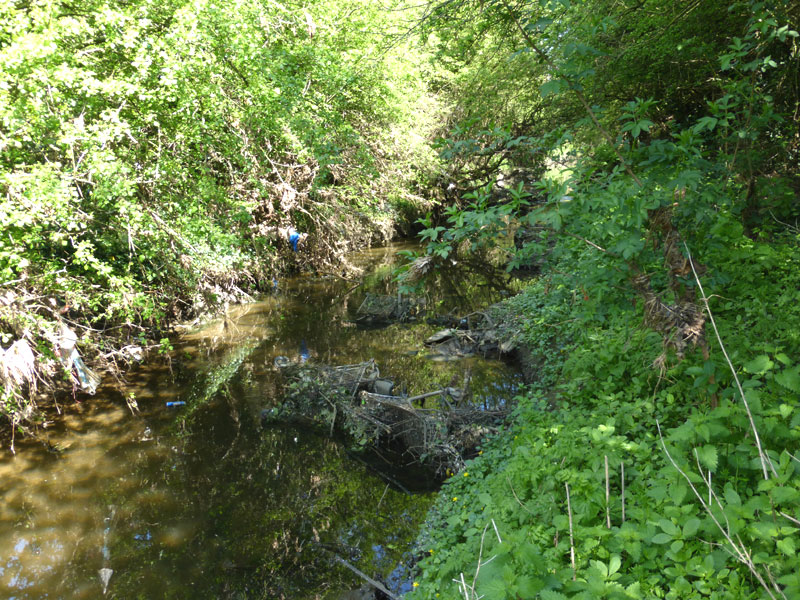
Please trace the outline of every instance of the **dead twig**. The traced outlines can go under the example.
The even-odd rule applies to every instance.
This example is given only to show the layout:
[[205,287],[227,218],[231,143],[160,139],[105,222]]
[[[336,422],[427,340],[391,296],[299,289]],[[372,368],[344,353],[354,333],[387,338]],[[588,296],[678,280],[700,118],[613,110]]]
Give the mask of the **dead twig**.
[[335,560],[350,570],[375,588],[379,590],[392,600],[400,600],[400,598],[387,589],[383,584],[365,574],[364,572],[360,570],[338,555],[329,550],[322,548],[332,554]]
[[532,515],[534,514],[520,499],[516,493],[509,477],[505,476],[510,489],[515,499],[523,510]]
[[688,261],[700,292],[705,309],[713,328],[721,350],[735,381],[740,396],[747,413],[756,446],[758,451],[763,473],[764,480],[769,480],[769,470],[777,477],[777,473],[767,454],[763,449],[761,442],[750,407],[739,379],[736,371],[730,359],[717,327],[704,290],[696,270],[688,245],[684,243],[685,248],[689,259]]
[[[494,556],[484,562],[482,559],[484,548],[485,536],[490,523],[487,523],[482,533],[478,559],[475,572],[471,585],[467,585],[463,571],[458,580],[452,580],[459,584],[460,591],[463,593],[465,600],[479,600],[475,590],[479,574],[481,567],[489,563],[497,557]],[[499,543],[503,543],[494,519],[492,519],[491,524],[493,527]]]
[[570,560],[573,571],[573,581],[576,581],[576,570],[575,551],[573,529],[573,524],[569,486],[566,481],[565,483],[568,513],[570,541]]
[[622,517],[621,517],[623,524],[625,521],[625,484],[624,463],[622,462],[620,463],[621,475],[621,495]]
[[[668,450],[665,443],[660,426],[660,422],[656,421],[659,437],[663,451],[672,465],[685,480],[705,511],[712,520],[729,545],[730,547],[726,548],[738,561],[747,566],[750,571],[772,600],[776,600],[776,597],[764,578],[757,568],[750,555],[740,538],[735,541],[726,527],[723,527],[711,507],[705,500],[686,472],[680,468]],[[785,597],[781,592],[781,596]]]
[[605,455],[605,484],[606,506],[606,514],[607,528],[611,530],[610,503],[610,492],[609,469],[608,457],[609,456]]

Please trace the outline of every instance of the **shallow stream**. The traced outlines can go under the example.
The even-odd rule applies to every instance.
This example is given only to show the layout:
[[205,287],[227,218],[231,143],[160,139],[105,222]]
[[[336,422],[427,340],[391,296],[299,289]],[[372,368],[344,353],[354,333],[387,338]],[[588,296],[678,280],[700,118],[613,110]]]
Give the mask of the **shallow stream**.
[[[351,321],[368,287],[379,294],[400,246],[367,251],[353,259],[365,269],[368,286],[336,277],[300,277],[278,282],[275,292],[252,304],[231,308],[220,318],[181,336],[169,358],[154,358],[126,375],[124,383],[105,382],[94,397],[80,395],[65,402],[39,440],[17,440],[15,456],[4,449],[0,459],[0,598],[23,599],[117,598],[122,599],[291,598],[339,598],[364,583],[334,559],[335,554],[370,575],[379,574],[395,594],[406,591],[411,584],[403,565],[432,498],[433,483],[423,475],[355,455],[342,444],[323,435],[289,427],[260,428],[260,412],[280,402],[280,378],[272,364],[276,355],[337,366],[375,358],[381,371],[411,395],[446,387],[471,368],[474,397],[488,406],[512,397],[520,376],[502,362],[475,358],[443,362],[427,356],[421,341],[437,328],[421,321],[365,330]],[[463,312],[486,304],[490,298],[471,295],[475,306],[461,306]]]

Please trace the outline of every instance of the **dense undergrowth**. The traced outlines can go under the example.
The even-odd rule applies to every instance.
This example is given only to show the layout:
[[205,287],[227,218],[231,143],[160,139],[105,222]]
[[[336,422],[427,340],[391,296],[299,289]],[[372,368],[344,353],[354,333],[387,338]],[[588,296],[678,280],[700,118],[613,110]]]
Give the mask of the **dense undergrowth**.
[[538,368],[537,379],[517,398],[519,406],[507,432],[486,444],[482,454],[446,485],[419,541],[423,559],[412,598],[543,598],[800,598],[800,311],[797,306],[798,274],[798,64],[797,3],[775,2],[481,2],[438,2],[429,9],[426,30],[459,85],[451,132],[439,145],[461,197],[423,223],[427,250],[401,277],[408,286],[437,268],[504,250],[510,257],[509,267],[539,270],[538,279],[503,308],[521,327],[519,341]]
[[[615,300],[630,307],[612,316],[598,314],[574,277],[557,273],[559,267],[575,270],[594,264],[592,251],[573,247],[556,266],[504,307],[523,321],[522,341],[543,363],[538,380],[516,399],[520,403],[508,432],[486,443],[481,455],[447,483],[420,539],[425,553],[415,598],[473,598],[488,598],[723,598],[798,597],[800,593],[800,557],[796,554],[800,492],[800,408],[796,402],[800,386],[800,309],[783,295],[798,284],[796,245],[776,251],[771,244],[742,240],[743,258],[718,266],[728,280],[707,290],[723,342],[737,371],[771,467],[769,480],[764,478],[749,419],[720,346],[712,340],[709,360],[696,351],[681,361],[671,360],[661,373],[651,366],[662,350],[661,335],[640,326],[643,308],[633,309],[630,296],[603,294],[604,303]],[[786,287],[776,293],[773,283],[777,268]]]
[[[0,339],[3,347],[1,412],[18,424],[33,417],[35,392],[64,380],[82,384],[69,356],[73,347],[96,369],[114,369],[142,356],[142,349],[169,346],[165,335],[173,323],[271,286],[281,272],[305,267],[347,273],[340,259],[347,250],[386,240],[424,205],[417,192],[437,159],[424,140],[439,106],[426,90],[417,49],[409,42],[392,38],[410,17],[402,2],[380,7],[370,2],[275,2],[255,0],[224,4],[210,0],[51,2],[0,2]],[[294,229],[302,235],[295,253],[289,239]],[[55,356],[63,351],[63,368]]]

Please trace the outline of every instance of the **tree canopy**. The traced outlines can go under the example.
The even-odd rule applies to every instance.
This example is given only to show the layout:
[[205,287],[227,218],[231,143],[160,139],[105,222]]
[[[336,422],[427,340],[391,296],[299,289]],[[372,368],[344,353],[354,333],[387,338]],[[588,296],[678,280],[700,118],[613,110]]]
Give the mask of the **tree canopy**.
[[[303,2],[180,0],[166,2],[101,0],[81,3],[8,0],[0,3],[0,220],[4,226],[0,247],[0,332],[4,346],[18,342],[4,387],[10,413],[20,415],[18,385],[59,377],[54,356],[63,323],[77,330],[80,348],[103,366],[132,359],[118,348],[153,346],[174,322],[272,285],[273,276],[292,268],[338,269],[343,251],[393,236],[393,223],[420,203],[417,176],[437,160],[424,141],[436,100],[426,95],[413,44],[392,39],[408,17],[402,2],[380,6],[370,2]],[[308,235],[303,252],[293,253],[287,239],[293,229]]]

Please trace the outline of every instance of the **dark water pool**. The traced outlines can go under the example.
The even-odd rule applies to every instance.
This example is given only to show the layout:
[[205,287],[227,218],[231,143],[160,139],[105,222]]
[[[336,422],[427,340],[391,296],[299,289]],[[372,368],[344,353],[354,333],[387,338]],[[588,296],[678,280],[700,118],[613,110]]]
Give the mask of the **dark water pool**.
[[[42,434],[45,441],[17,441],[17,455],[0,455],[0,598],[29,599],[117,598],[121,599],[292,598],[339,598],[363,583],[334,559],[335,554],[368,574],[380,574],[398,594],[411,584],[402,566],[431,500],[430,483],[422,477],[352,455],[343,445],[324,436],[289,427],[260,428],[260,411],[280,402],[280,381],[272,362],[278,354],[337,366],[375,358],[384,376],[391,377],[411,395],[441,388],[470,368],[477,401],[494,403],[512,397],[519,375],[500,362],[474,358],[440,363],[427,358],[420,342],[436,328],[419,322],[362,330],[350,321],[366,290],[340,278],[301,277],[278,282],[277,292],[253,304],[231,308],[224,317],[188,332],[175,342],[170,362],[155,359],[128,374],[123,384],[105,383],[95,395],[62,404],[62,412]],[[369,251],[356,258],[380,292],[381,274],[391,269],[397,247]],[[410,495],[390,482],[403,480],[402,488],[419,490]],[[125,396],[136,401],[138,412],[130,410]]]

